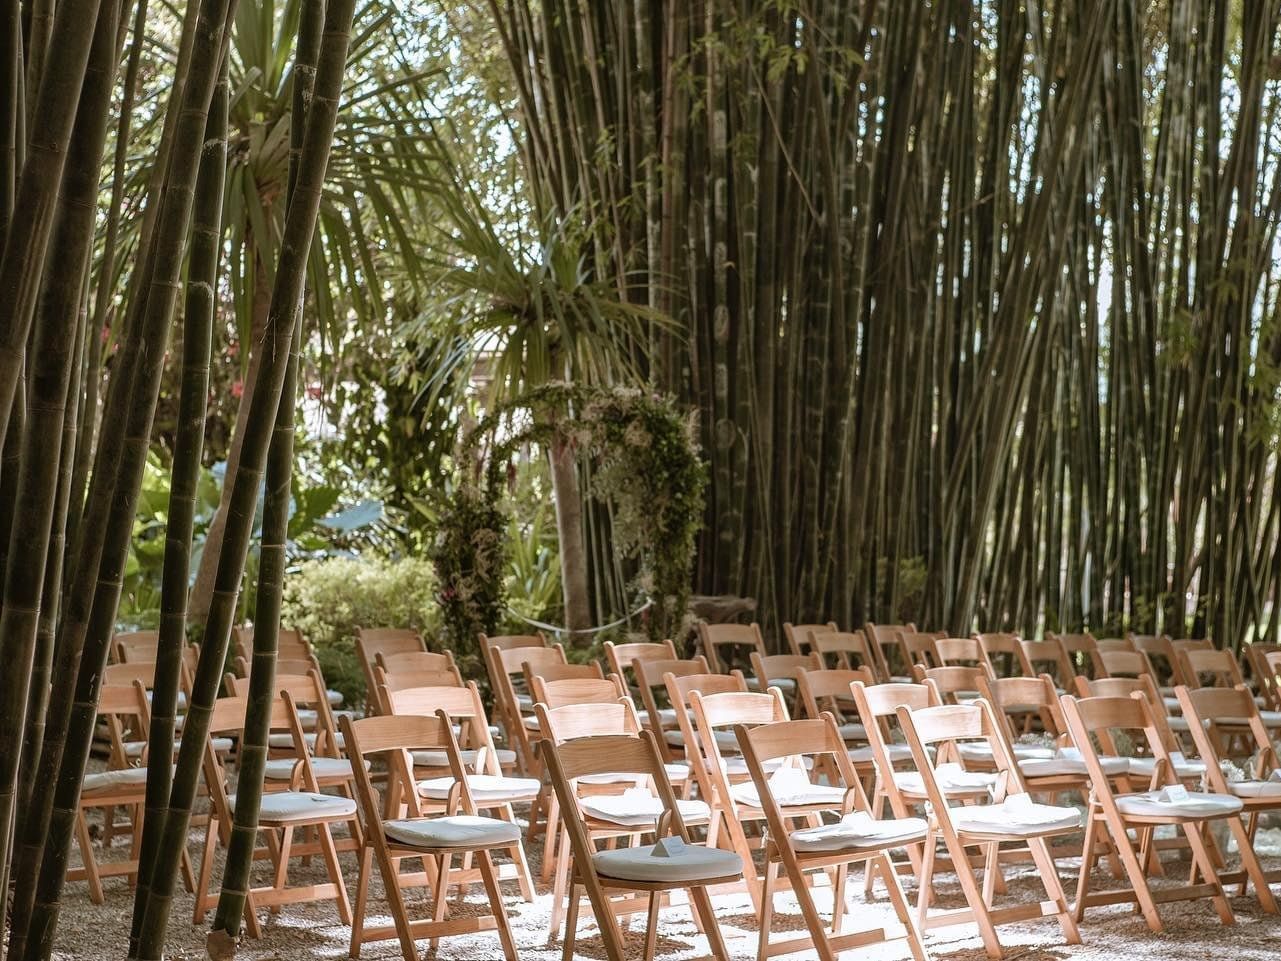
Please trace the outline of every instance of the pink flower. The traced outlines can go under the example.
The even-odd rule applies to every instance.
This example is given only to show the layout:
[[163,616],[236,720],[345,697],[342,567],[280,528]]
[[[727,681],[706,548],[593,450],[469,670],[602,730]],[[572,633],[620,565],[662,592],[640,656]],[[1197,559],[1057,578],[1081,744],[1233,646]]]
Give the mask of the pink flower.
[[241,398],[244,392],[244,386],[242,381],[238,380],[231,385],[231,395],[236,398]]
[[307,397],[314,400],[320,400],[323,396],[323,389],[321,385],[317,384],[309,384],[306,389]]
[[226,351],[227,356],[232,357],[238,356],[239,346],[238,341],[230,341],[227,346]]

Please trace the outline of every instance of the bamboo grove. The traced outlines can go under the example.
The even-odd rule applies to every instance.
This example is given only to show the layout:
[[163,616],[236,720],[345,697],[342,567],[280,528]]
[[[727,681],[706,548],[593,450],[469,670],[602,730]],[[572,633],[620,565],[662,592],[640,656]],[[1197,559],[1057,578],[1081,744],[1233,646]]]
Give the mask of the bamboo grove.
[[[162,607],[163,636],[153,696],[152,743],[173,746],[181,652],[187,641],[191,521],[208,390],[211,334],[219,300],[222,200],[227,171],[228,49],[237,0],[192,0],[181,15],[159,145],[141,211],[124,211],[122,178],[148,18],[147,0],[5,3],[0,16],[0,138],[0,437],[0,546],[5,555],[0,647],[0,883],[8,904],[8,938],[1,955],[14,961],[51,957],[82,777],[94,735],[97,697],[113,628],[174,320],[181,319],[181,420],[175,449]],[[231,495],[215,595],[175,768],[163,749],[151,759],[134,923],[127,937],[131,958],[161,958],[178,867],[199,782],[204,736],[225,663],[235,601],[243,576],[262,476],[270,484],[266,555],[259,577],[261,663],[246,729],[266,731],[273,674],[275,625],[283,566],[282,520],[288,508],[296,366],[306,268],[332,145],[355,10],[353,0],[304,0],[300,18],[309,39],[297,51],[287,207],[240,464],[227,480]],[[228,865],[217,928],[235,942],[250,863],[243,852]],[[102,386],[98,324],[110,304],[120,304],[121,344]],[[115,241],[126,215],[140,217],[130,263],[117,270]],[[243,818],[253,838],[262,765],[242,780]],[[108,132],[115,128],[115,160],[104,164]],[[101,216],[99,191],[111,198]]]
[[984,0],[692,0],[488,0],[512,68],[524,163],[540,211],[583,218],[595,228],[595,268],[624,295],[676,317],[681,333],[656,332],[647,358],[652,379],[699,410],[712,475],[697,589],[757,597],[765,619],[916,620],[933,628],[1147,630],[1206,633],[1232,645],[1281,628],[1281,497],[1275,486],[1281,306],[1276,273],[1281,5],[1273,0]]

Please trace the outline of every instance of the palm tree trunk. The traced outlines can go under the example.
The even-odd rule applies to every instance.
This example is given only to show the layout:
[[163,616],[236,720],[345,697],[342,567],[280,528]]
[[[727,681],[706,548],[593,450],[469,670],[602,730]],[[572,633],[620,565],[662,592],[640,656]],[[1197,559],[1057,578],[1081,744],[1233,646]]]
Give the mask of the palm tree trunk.
[[292,340],[304,286],[307,260],[317,218],[336,121],[355,0],[333,0],[327,5],[313,96],[309,107],[297,181],[285,222],[254,405],[247,420],[241,463],[233,480],[228,523],[179,756],[165,829],[138,952],[142,959],[160,959],[181,853],[199,780],[201,759],[214,700],[217,694],[253,526],[260,484],[289,363]]
[[574,451],[567,442],[557,439],[552,442],[549,454],[562,570],[562,588],[569,641],[576,646],[584,646],[590,643],[590,635],[584,633],[591,625],[590,598],[588,584],[587,561],[583,527],[583,510]]
[[173,456],[161,593],[161,615],[151,713],[146,803],[130,942],[130,957],[135,957],[168,804],[172,779],[172,761],[183,651],[186,645],[187,603],[190,575],[192,537],[203,446],[222,227],[221,218],[226,170],[229,91],[225,64],[209,112],[196,186],[183,332],[182,374],[176,438]]

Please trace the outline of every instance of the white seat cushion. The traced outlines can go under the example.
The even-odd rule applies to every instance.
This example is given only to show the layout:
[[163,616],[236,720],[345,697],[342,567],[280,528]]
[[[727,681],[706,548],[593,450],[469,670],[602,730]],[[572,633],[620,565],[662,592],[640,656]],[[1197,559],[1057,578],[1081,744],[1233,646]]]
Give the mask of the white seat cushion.
[[[1203,776],[1207,770],[1204,762],[1194,759],[1188,759],[1182,752],[1172,751],[1171,755],[1176,777],[1183,779]],[[1129,758],[1129,773],[1136,777],[1151,778],[1155,770],[1156,762],[1155,757],[1141,757],[1137,758]]]
[[[966,761],[993,763],[994,757],[992,748],[988,740],[961,742],[957,745],[959,756]],[[1055,756],[1055,748],[1015,742],[1012,746],[1015,759],[1019,761],[1032,759],[1047,760]]]
[[[1261,710],[1258,713],[1263,723],[1266,728],[1274,728],[1281,727],[1281,712],[1277,711]],[[1218,719],[1220,723],[1227,725],[1237,725],[1244,726],[1248,723],[1248,719],[1243,717],[1237,718],[1226,718]]]
[[[587,815],[599,820],[630,827],[640,827],[655,824],[664,809],[661,800],[644,788],[631,788],[618,795],[591,795],[580,799],[580,806]],[[704,822],[710,818],[710,809],[705,802],[678,799],[677,804],[683,820],[688,824]]]
[[[673,708],[662,708],[657,711],[659,725],[664,728],[673,727],[678,723],[676,712]],[[638,713],[639,718],[643,724],[650,725],[650,712],[646,710],[640,710]]]
[[[295,746],[291,734],[281,732],[270,734],[268,740],[269,747],[283,749],[291,749]],[[309,748],[314,748],[318,740],[318,735],[314,733],[304,733],[305,742]],[[344,745],[344,740],[341,733],[333,733],[332,740],[341,751]]]
[[521,831],[518,825],[499,819],[465,815],[446,817],[391,820],[383,822],[384,833],[390,840],[414,847],[429,848],[452,848],[500,846],[519,843]]
[[[447,768],[449,763],[446,750],[421,750],[410,753],[415,766],[442,768]],[[494,753],[501,768],[514,765],[517,759],[515,751],[504,749],[495,749]],[[459,752],[463,764],[469,766],[475,764],[479,751],[468,749]]]
[[[478,805],[488,803],[503,803],[535,797],[542,787],[537,779],[508,777],[479,774],[471,774],[467,779],[473,800]],[[441,777],[418,782],[418,792],[421,797],[433,800],[446,800],[455,782],[454,777]]]
[[1177,697],[1169,696],[1165,696],[1161,698],[1168,714],[1181,714],[1181,705]]
[[665,856],[660,845],[646,845],[599,852],[593,855],[595,870],[600,876],[627,881],[658,883],[690,883],[739,876],[742,872],[742,861],[735,852],[692,844],[682,846],[679,851]]
[[529,693],[517,692],[516,697],[517,706],[522,713],[532,713],[534,702],[532,697]]
[[[912,757],[911,750],[907,745],[897,744],[887,744],[886,753],[891,763],[897,763],[910,761]],[[875,759],[871,746],[861,746],[863,747],[851,748],[847,752],[851,762],[855,764],[872,763]]]
[[1228,787],[1234,796],[1242,798],[1271,798],[1281,799],[1281,781],[1273,779],[1265,781],[1257,780],[1247,780],[1228,783]]
[[663,735],[664,741],[670,746],[680,748],[685,747],[685,739],[682,731],[678,729],[674,730],[664,730]]
[[316,728],[319,716],[317,711],[310,709],[298,709],[297,712],[300,723],[304,731],[312,731]]
[[1013,796],[1000,803],[987,805],[968,805],[950,808],[949,813],[958,832],[965,833],[1008,835],[1016,837],[1034,835],[1052,831],[1071,830],[1080,827],[1081,815],[1075,808],[1046,805],[1033,802],[1028,794]]
[[[844,801],[846,792],[844,788],[812,783],[804,769],[792,767],[781,767],[769,776],[768,788],[776,803],[782,807],[832,804],[838,806]],[[756,808],[761,807],[761,797],[754,781],[747,781],[732,786],[729,790],[737,802]]]
[[846,741],[854,741],[865,742],[867,739],[867,733],[865,728],[862,724],[854,723],[839,724],[838,731],[842,739]]
[[[143,754],[148,742],[142,741],[131,741],[124,744],[124,753],[127,758],[140,758]],[[216,753],[225,753],[233,749],[234,743],[231,738],[218,737],[213,739],[213,745]],[[175,756],[181,747],[181,740],[174,740],[174,750]]]
[[808,828],[795,831],[790,834],[792,845],[798,851],[827,852],[896,846],[924,840],[928,824],[923,819],[912,818],[877,820],[865,811],[857,811],[845,816],[841,821],[816,828]]
[[[586,775],[576,779],[582,784],[604,785],[629,783],[640,785],[647,780],[647,775],[624,773],[600,773],[602,774]],[[690,773],[688,765],[681,763],[668,763],[663,766],[670,782],[680,782],[688,779]]]
[[[350,798],[309,792],[286,791],[262,794],[261,798],[259,819],[260,823],[283,823],[287,822],[350,818],[356,814],[356,802]],[[228,799],[230,807],[234,814],[236,795],[230,795]]]
[[[997,780],[997,774],[985,772],[967,772],[957,763],[944,763],[935,768],[935,776],[940,790],[945,796],[958,795],[966,795],[991,791]],[[895,772],[894,779],[900,790],[912,794],[925,795],[923,776],[917,771]]]
[[[792,693],[796,690],[796,680],[789,678],[768,679],[766,687],[777,687],[783,695],[788,695]],[[760,691],[761,687],[759,679],[755,677],[748,677],[747,684],[750,689]]]
[[[1064,747],[1049,759],[1028,759],[1019,761],[1019,767],[1022,774],[1028,777],[1038,777],[1089,774],[1080,749]],[[1106,756],[1099,756],[1100,766],[1106,776],[1117,776],[1125,774],[1129,771],[1129,758]]]
[[526,730],[536,732],[539,730],[539,722],[536,716],[530,715],[532,716],[527,716],[522,719],[522,724]]
[[129,787],[142,787],[146,783],[147,767],[138,767],[86,774],[82,783],[82,795],[114,793]]
[[[343,758],[322,757],[310,758],[313,772],[317,778],[351,777],[353,772],[350,760]],[[293,757],[267,760],[265,767],[265,778],[273,780],[289,781],[298,762]],[[365,761],[366,770],[370,767],[370,761]]]
[[344,697],[341,692],[331,689],[326,689],[326,697],[331,707],[340,707],[344,701]]
[[1165,789],[1134,794],[1118,796],[1116,800],[1118,811],[1129,817],[1185,817],[1228,816],[1238,813],[1244,806],[1238,797],[1189,791],[1185,799],[1167,801]]

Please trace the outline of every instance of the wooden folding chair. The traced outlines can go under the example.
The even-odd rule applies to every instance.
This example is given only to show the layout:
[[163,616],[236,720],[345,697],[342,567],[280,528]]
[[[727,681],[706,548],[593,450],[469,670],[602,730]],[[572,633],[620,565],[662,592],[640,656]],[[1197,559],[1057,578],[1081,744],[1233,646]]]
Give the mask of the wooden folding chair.
[[933,647],[938,667],[962,666],[967,667],[989,667],[982,644],[974,637],[946,637],[933,640]]
[[[1219,873],[1219,880],[1224,884],[1240,883],[1239,895],[1245,896],[1249,882],[1253,880],[1261,907],[1268,913],[1278,913],[1278,906],[1268,883],[1281,879],[1281,872],[1264,872],[1253,845],[1261,813],[1281,810],[1281,778],[1276,747],[1248,687],[1243,684],[1232,688],[1205,688],[1193,690],[1183,686],[1176,688],[1176,694],[1191,725],[1191,734],[1207,767],[1206,786],[1215,793],[1241,799],[1246,823],[1237,818],[1227,819],[1242,861],[1242,870]],[[1225,757],[1217,753],[1217,745],[1226,739],[1226,733],[1217,729],[1222,725],[1234,733],[1244,727],[1252,744],[1251,758],[1247,763],[1249,779],[1229,782],[1222,766]]]
[[880,678],[881,664],[864,634],[856,632],[815,632],[810,633],[810,652],[818,655],[821,662],[820,668],[834,668],[846,670],[862,667],[867,668],[875,678]]
[[[931,808],[930,830],[925,843],[917,910],[921,928],[975,921],[989,958],[1002,958],[1003,949],[996,930],[999,925],[1051,916],[1057,918],[1067,944],[1080,944],[1080,936],[1069,910],[1049,847],[1050,840],[1079,830],[1080,816],[1075,809],[1037,804],[1027,791],[989,704],[981,699],[971,704],[938,706],[912,710],[904,704],[895,711],[911,750]],[[992,803],[954,805],[928,748],[934,747],[939,757],[948,753],[946,747],[967,740],[985,740],[992,755],[997,778],[991,790]],[[1046,897],[1036,903],[996,908],[1002,844],[1014,844],[1033,859]],[[937,844],[941,838],[967,900],[968,908],[930,913]],[[967,849],[978,848],[985,857],[983,885],[979,886]]]
[[[277,633],[277,660],[305,661],[310,660],[314,655],[313,649],[298,630],[281,626]],[[241,625],[232,628],[233,650],[247,661],[251,661],[253,653],[254,626],[250,625]]]
[[1241,652],[1243,669],[1247,682],[1261,699],[1261,706],[1270,710],[1281,710],[1281,688],[1278,684],[1277,675],[1268,663],[1267,659],[1268,655],[1281,652],[1281,645],[1258,642],[1243,644]]
[[[1044,673],[1051,677],[1052,683],[1060,693],[1071,689],[1076,675],[1072,659],[1062,644],[1056,639],[1051,638],[1043,641],[1027,640],[1020,638],[1017,651],[1022,675],[1026,677],[1035,678]],[[1042,669],[1049,667],[1048,671]]]
[[[706,694],[733,692],[747,692],[749,688],[741,671],[735,670],[728,674],[710,673],[705,674],[666,672],[663,678],[668,700],[675,712],[677,730],[664,732],[667,743],[692,772],[700,797],[707,798],[712,788],[706,776],[706,766],[712,762],[703,752],[691,710],[690,697],[694,690]],[[730,776],[746,779],[747,771],[740,758],[734,757]],[[736,743],[727,731],[726,745],[737,752]],[[697,662],[706,663],[701,655]]]
[[[760,904],[758,961],[778,955],[813,950],[821,961],[835,961],[841,952],[873,943],[904,939],[915,961],[926,961],[920,934],[889,857],[889,850],[923,842],[928,825],[919,818],[883,821],[874,819],[832,714],[826,713],[816,718],[768,723],[749,728],[740,724],[734,728],[768,831],[765,846],[765,869]],[[869,875],[879,866],[903,932],[891,938],[883,928],[847,933],[842,931],[846,905],[845,887],[850,864],[864,864]],[[788,793],[809,783],[804,766],[797,763],[802,756],[811,758],[815,767],[836,772],[827,790],[845,792],[836,810],[841,820],[797,830],[792,825],[804,804],[789,803],[799,798]],[[772,942],[774,888],[780,866],[801,909],[808,933]],[[831,927],[825,925],[812,896],[807,873],[835,870]]]
[[684,758],[686,742],[678,717],[678,705],[661,706],[655,691],[661,692],[666,702],[667,687],[665,680],[666,675],[671,674],[676,677],[709,675],[710,669],[705,657],[699,655],[692,659],[634,660],[632,666],[641,701],[640,717],[644,726],[654,734],[668,764]]
[[533,648],[549,646],[546,636],[541,631],[534,634],[524,635],[501,635],[489,636],[483,633],[479,634],[479,644],[482,651],[486,651],[492,647],[502,650],[509,650],[517,648]]
[[537,720],[533,713],[533,699],[525,688],[525,664],[531,664],[536,668],[564,665],[568,664],[563,648],[557,645],[552,647],[517,646],[505,649],[491,646],[486,652],[491,688],[500,725],[505,733],[507,742],[517,752],[519,769],[525,774],[531,776],[537,775],[540,769],[532,746],[537,734]]
[[[352,913],[331,828],[348,822],[355,832],[357,823],[356,804],[351,798],[322,793],[314,775],[300,720],[289,693],[278,694],[272,701],[270,730],[290,733],[298,760],[300,789],[262,793],[257,830],[268,835],[268,849],[255,852],[254,858],[270,857],[274,870],[273,884],[249,888],[244,918],[251,938],[261,937],[258,910],[307,901],[334,900],[343,924],[351,924]],[[244,696],[220,697],[213,706],[203,761],[205,783],[212,803],[196,890],[193,923],[202,925],[206,912],[218,902],[218,893],[209,889],[216,846],[229,844],[234,816],[236,796],[227,792],[228,774],[213,745],[214,736],[242,736],[248,700]],[[288,886],[289,860],[317,854],[322,855],[329,882],[296,886]],[[304,830],[317,840],[295,845],[294,834]]]
[[676,660],[678,656],[672,641],[669,639],[658,642],[634,642],[617,644],[611,641],[604,641],[603,652],[610,672],[616,674],[627,682],[635,684],[635,677],[629,678],[629,673],[635,661]]
[[699,623],[697,629],[701,652],[705,657],[715,673],[727,673],[736,666],[738,652],[745,650],[765,656],[767,652],[758,623],[747,624],[713,624]]
[[1025,676],[1021,655],[1021,646],[1022,638],[1016,633],[1003,632],[976,633],[974,637],[979,643],[984,661],[994,677]]
[[611,673],[608,677],[570,677],[551,679],[535,674],[530,677],[530,686],[535,705],[544,704],[549,710],[572,704],[585,704],[616,703],[618,699],[628,697],[620,676]]
[[900,624],[878,624],[868,621],[864,627],[864,633],[878,659],[878,674],[885,680],[903,682],[910,681],[911,665],[916,662],[905,641],[905,635],[917,636],[918,632],[914,623]]
[[818,633],[830,634],[840,632],[837,625],[833,620],[825,623],[811,623],[793,624],[789,622],[783,622],[783,632],[789,651],[792,655],[801,656],[808,654],[812,641],[811,635]]
[[[1192,690],[1204,688],[1227,688],[1246,687],[1245,681],[1236,658],[1228,651],[1212,649],[1175,648],[1177,674],[1183,685]],[[1250,738],[1244,715],[1237,715],[1243,720],[1234,725],[1222,719],[1215,727],[1216,753],[1219,757],[1247,756],[1253,752],[1249,748]],[[1264,727],[1276,736],[1281,728],[1281,712],[1257,709],[1255,713]],[[1246,741],[1246,747],[1234,752],[1231,747],[1238,741]]]
[[375,667],[381,667],[387,674],[398,674],[418,672],[431,672],[452,673],[462,679],[452,651],[448,650],[438,653],[419,650],[396,653],[377,652],[375,656]]
[[[1092,633],[1060,633],[1048,632],[1045,640],[1057,642],[1062,649],[1072,667],[1072,674],[1093,677],[1100,676],[1098,660],[1099,646]],[[1070,688],[1071,684],[1065,679],[1064,685]]]
[[[475,808],[508,823],[518,824],[513,805],[537,802],[542,790],[541,782],[535,778],[509,776],[503,773],[491,736],[487,717],[475,681],[464,687],[413,688],[383,692],[382,696],[395,717],[429,717],[444,713],[459,730],[457,737],[450,730],[453,749],[466,774],[468,790]],[[438,810],[451,811],[457,789],[453,757],[448,750],[421,749],[410,752],[419,813],[430,813]],[[534,887],[523,845],[518,841],[505,847],[514,864],[510,871],[500,867],[496,876],[499,880],[515,880],[526,903],[534,899]],[[460,743],[469,749],[464,755]]]
[[[1107,697],[1077,698],[1064,694],[1062,702],[1069,729],[1090,770],[1093,789],[1076,898],[1075,917],[1080,920],[1088,906],[1136,902],[1152,932],[1164,930],[1157,904],[1210,897],[1223,924],[1233,923],[1234,915],[1218,878],[1216,864],[1201,831],[1211,820],[1238,820],[1243,807],[1241,800],[1230,796],[1187,791],[1174,771],[1176,767],[1155,720],[1155,710],[1148,697],[1138,691],[1127,698]],[[1141,734],[1156,761],[1147,792],[1116,793],[1101,767],[1092,737],[1116,731]],[[1198,872],[1205,882],[1152,890],[1145,865],[1158,855],[1153,843],[1157,826],[1174,825],[1192,854],[1194,876]],[[1106,839],[1117,853],[1131,885],[1130,889],[1090,893],[1090,873],[1098,856],[1096,838]],[[1136,851],[1128,833],[1132,828],[1138,834],[1140,850]]]
[[[757,911],[763,908],[764,877],[756,875],[751,852],[762,845],[759,837],[749,840],[745,825],[765,822],[765,815],[745,760],[739,752],[739,741],[733,730],[737,726],[752,726],[788,720],[788,713],[778,688],[771,688],[769,692],[732,692],[708,694],[693,689],[688,696],[704,764],[700,765],[705,776],[699,787],[712,810],[712,824],[709,828],[708,844],[717,843],[723,835],[729,847],[740,855],[745,867],[748,892]],[[840,808],[845,790],[812,782],[808,770],[779,762],[779,770],[789,770],[787,801],[780,795],[780,803],[787,808],[787,818],[803,820],[809,827],[821,826],[821,812]]]
[[[647,902],[647,929],[642,957],[647,961],[654,957],[661,895],[682,888],[688,889],[695,921],[708,938],[712,958],[728,958],[706,888],[736,881],[742,876],[742,862],[735,853],[692,843],[679,803],[665,776],[662,757],[653,734],[647,731],[637,736],[625,735],[579,738],[559,744],[548,738],[539,743],[556,797],[571,852],[568,911],[564,952],[566,961],[574,956],[580,888],[586,893],[597,919],[609,961],[622,961],[630,956],[625,951],[614,898],[621,894],[626,900]],[[585,816],[574,784],[582,778],[605,774],[633,774],[650,779],[657,795],[652,826],[657,838],[655,844],[597,851],[590,832],[599,823]]]
[[748,679],[749,688],[762,691],[772,687],[777,687],[785,698],[794,698],[797,684],[796,679],[799,671],[821,669],[823,665],[823,660],[813,653],[801,656],[789,654],[765,655],[752,651],[750,655],[753,676]]
[[1152,674],[1163,694],[1172,694],[1172,688],[1178,681],[1176,659],[1171,639],[1168,635],[1140,634],[1129,632],[1126,638],[1134,648],[1148,660],[1150,673]]
[[159,632],[154,630],[143,630],[128,632],[117,632],[112,636],[111,652],[115,663],[148,662],[156,662],[159,641]]
[[[389,770],[387,797],[380,798],[363,763],[357,765],[357,792],[365,828],[349,956],[356,959],[364,942],[398,939],[405,961],[418,961],[417,941],[487,931],[497,931],[506,961],[516,961],[517,953],[491,854],[520,844],[520,829],[509,821],[479,816],[447,714],[442,711],[434,716],[376,716],[354,721],[345,715],[340,722],[351,756],[363,760],[384,756]],[[415,751],[445,752],[454,783],[440,816],[427,816],[418,797],[410,754]],[[475,860],[491,913],[448,916],[448,893],[461,873],[452,868],[455,859]],[[393,921],[391,926],[365,927],[370,875],[376,858]],[[433,909],[430,919],[409,920],[402,888],[427,884],[433,890]],[[399,863],[409,858],[422,860],[425,870],[417,874],[402,874]]]
[[426,651],[426,644],[421,635],[411,630],[380,628],[359,628],[357,633],[356,650],[366,682],[368,709],[372,711],[377,710],[376,695],[376,679],[374,673],[378,655],[386,655],[418,651]]
[[[376,665],[374,671],[377,686],[375,690],[378,701],[378,713],[383,714],[391,713],[390,707],[381,701],[383,690],[394,691],[422,687],[464,687],[465,683],[457,669],[449,670],[395,671],[390,673],[380,665]],[[514,760],[515,755],[513,750],[512,755]]]

